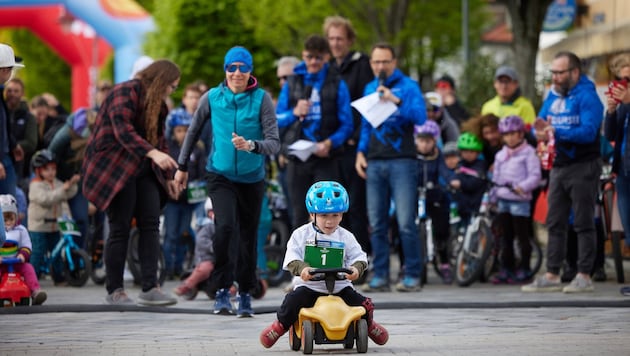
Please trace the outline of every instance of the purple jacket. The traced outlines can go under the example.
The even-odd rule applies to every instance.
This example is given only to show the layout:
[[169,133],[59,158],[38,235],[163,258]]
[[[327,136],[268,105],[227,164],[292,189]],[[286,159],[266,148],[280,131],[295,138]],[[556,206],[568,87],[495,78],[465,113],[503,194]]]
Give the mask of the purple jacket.
[[511,184],[514,188],[518,187],[524,191],[525,195],[518,195],[506,187],[496,188],[494,191],[494,197],[501,199],[517,201],[529,201],[533,198],[531,192],[538,187],[541,179],[541,175],[540,162],[537,156],[534,148],[525,141],[522,144],[513,149],[504,146],[495,156],[493,175],[493,181],[497,184]]

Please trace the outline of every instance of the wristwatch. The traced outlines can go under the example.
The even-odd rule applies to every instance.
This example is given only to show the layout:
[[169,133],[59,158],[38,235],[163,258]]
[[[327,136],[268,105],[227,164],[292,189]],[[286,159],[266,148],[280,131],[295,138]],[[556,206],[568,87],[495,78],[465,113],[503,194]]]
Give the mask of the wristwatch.
[[254,151],[256,147],[255,142],[251,140],[247,140],[248,146],[249,144],[249,148],[248,150],[249,152],[253,152]]

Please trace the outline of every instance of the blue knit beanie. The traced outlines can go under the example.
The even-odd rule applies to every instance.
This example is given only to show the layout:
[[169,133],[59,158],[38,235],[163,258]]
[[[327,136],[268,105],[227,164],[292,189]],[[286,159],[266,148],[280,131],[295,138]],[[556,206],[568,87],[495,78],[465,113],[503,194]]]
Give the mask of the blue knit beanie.
[[253,60],[252,56],[249,51],[245,48],[241,46],[235,46],[230,49],[226,54],[224,60],[224,70],[227,70],[228,66],[235,62],[241,62],[251,67],[253,72]]

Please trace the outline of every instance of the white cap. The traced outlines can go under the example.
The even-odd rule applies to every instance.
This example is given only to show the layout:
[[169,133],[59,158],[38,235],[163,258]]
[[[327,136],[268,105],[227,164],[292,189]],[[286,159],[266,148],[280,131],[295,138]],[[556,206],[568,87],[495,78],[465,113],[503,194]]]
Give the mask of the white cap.
[[144,55],[142,56],[141,56],[134,62],[131,74],[129,79],[134,79],[137,73],[143,70],[155,61],[152,58],[145,55]]
[[443,104],[441,95],[436,92],[431,91],[433,92],[429,92],[425,93],[425,97],[426,101],[430,103],[430,104],[439,108],[441,108]]
[[13,49],[8,45],[0,43],[0,68],[15,67],[24,67],[24,65],[20,63],[15,63],[15,55]]

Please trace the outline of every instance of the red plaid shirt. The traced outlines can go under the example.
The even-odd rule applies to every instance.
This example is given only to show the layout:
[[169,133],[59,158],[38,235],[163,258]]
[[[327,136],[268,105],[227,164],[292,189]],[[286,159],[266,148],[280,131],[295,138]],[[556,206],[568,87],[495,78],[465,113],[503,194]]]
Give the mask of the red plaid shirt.
[[[105,210],[117,194],[137,172],[138,168],[148,152],[155,148],[146,139],[143,104],[146,95],[146,91],[139,80],[135,79],[118,84],[112,90],[101,106],[98,114],[93,132],[89,138],[83,165],[83,193],[89,201],[101,210]],[[164,152],[168,152],[163,130],[168,109],[163,101],[158,123],[158,149]],[[173,176],[171,172],[163,172],[152,162],[152,168],[161,184],[166,189],[166,179]]]

